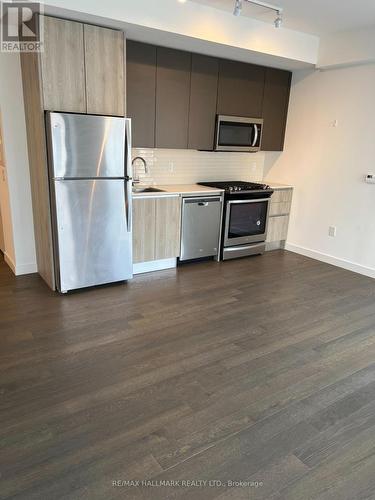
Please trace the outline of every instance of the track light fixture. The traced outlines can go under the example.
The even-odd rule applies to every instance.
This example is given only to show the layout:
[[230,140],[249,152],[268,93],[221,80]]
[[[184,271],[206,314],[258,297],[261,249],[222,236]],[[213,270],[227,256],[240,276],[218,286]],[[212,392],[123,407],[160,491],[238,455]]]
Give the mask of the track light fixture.
[[235,16],[239,16],[241,14],[242,10],[242,0],[235,0],[235,4],[234,13]]
[[[274,22],[274,24],[276,28],[280,28],[282,25],[283,20],[282,16],[283,10],[281,7],[275,6],[266,2],[264,2],[260,0],[244,0],[245,1],[249,3],[269,9],[275,11],[277,16]],[[236,0],[235,1],[235,6],[233,14],[236,16],[240,15],[242,11],[243,0]]]

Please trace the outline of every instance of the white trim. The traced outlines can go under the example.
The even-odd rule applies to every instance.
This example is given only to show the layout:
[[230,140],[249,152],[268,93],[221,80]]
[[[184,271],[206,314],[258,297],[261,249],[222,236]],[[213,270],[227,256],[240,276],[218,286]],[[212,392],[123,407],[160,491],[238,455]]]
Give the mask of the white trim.
[[375,268],[366,267],[356,263],[327,254],[310,249],[290,243],[286,243],[285,249],[326,263],[354,272],[373,278],[375,278]]
[[10,256],[5,252],[4,255],[4,259],[7,264],[15,275],[17,274],[16,272],[16,268],[15,264]]
[[30,263],[26,264],[16,265],[11,257],[6,253],[4,253],[4,259],[5,261],[11,269],[13,273],[17,276],[35,273],[37,273],[37,264],[35,263]]
[[169,269],[177,267],[177,258],[168,259],[158,260],[140,263],[133,264],[133,275],[151,272],[160,270]]
[[38,272],[37,265],[36,263],[30,263],[26,264],[16,265],[16,275],[23,275],[36,273]]

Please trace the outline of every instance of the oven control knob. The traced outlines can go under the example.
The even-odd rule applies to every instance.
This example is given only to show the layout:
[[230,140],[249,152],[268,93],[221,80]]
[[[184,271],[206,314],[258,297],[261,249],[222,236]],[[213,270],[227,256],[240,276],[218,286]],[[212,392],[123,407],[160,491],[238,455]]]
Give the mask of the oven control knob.
[[233,191],[233,187],[231,185],[229,188],[229,191]]

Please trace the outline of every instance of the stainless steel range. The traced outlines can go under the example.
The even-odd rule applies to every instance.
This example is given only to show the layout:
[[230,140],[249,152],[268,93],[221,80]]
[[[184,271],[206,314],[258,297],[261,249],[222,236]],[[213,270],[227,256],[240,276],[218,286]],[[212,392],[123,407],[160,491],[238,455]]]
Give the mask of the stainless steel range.
[[252,255],[262,254],[265,250],[265,243],[267,235],[268,217],[270,198],[273,191],[268,185],[263,184],[237,181],[227,182],[202,182],[199,184],[220,189],[224,189],[224,205],[222,225],[221,259],[225,260]]

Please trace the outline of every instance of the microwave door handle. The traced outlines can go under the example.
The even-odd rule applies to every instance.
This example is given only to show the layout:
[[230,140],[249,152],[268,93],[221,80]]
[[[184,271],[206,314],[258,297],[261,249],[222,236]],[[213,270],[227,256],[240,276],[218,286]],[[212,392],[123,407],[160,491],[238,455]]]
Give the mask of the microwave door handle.
[[256,124],[253,125],[254,129],[254,139],[251,146],[254,147],[256,146],[258,139],[259,133],[258,129],[258,125]]

